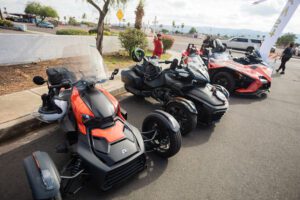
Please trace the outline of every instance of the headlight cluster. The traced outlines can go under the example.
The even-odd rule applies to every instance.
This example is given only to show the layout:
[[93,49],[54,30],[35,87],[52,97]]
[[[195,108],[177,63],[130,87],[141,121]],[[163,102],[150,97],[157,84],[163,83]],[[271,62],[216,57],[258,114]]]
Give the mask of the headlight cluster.
[[224,102],[228,99],[226,97],[221,91],[217,90],[216,90],[215,94],[217,98]]
[[268,82],[268,81],[265,77],[261,76],[260,75],[259,80],[260,80],[262,84],[267,84]]

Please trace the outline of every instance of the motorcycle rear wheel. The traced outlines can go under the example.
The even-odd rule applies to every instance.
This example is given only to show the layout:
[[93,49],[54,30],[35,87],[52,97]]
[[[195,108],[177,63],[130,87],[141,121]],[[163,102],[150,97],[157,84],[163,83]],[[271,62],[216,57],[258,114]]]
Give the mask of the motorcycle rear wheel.
[[226,72],[219,72],[217,73],[213,76],[212,81],[213,84],[217,84],[222,86],[230,93],[234,92],[234,91],[236,84],[234,78],[230,73]]
[[179,103],[175,102],[173,103],[171,103],[167,106],[166,111],[167,112],[173,116],[178,122],[180,126],[180,131],[183,136],[186,135],[196,128],[197,124],[197,114],[191,113],[187,108],[187,107]]

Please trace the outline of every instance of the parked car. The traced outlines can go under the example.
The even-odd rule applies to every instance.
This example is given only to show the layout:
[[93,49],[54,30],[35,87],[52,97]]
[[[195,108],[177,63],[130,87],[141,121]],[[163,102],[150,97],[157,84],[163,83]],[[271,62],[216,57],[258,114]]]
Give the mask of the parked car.
[[36,26],[44,28],[49,28],[53,29],[54,27],[54,25],[52,23],[44,21],[42,21],[36,24],[38,25]]
[[242,50],[251,51],[255,49],[260,47],[262,40],[258,39],[251,39],[243,37],[235,37],[228,40],[224,40],[222,41],[223,45],[227,47],[227,48],[240,49]]
[[[235,37],[228,40],[224,40],[222,41],[223,45],[227,47],[228,48],[236,49],[245,50],[249,52],[251,52],[255,49],[259,49],[261,44],[263,41],[259,39],[251,39],[240,37]],[[276,51],[276,47],[274,46],[272,46],[270,50],[270,53],[275,53]]]

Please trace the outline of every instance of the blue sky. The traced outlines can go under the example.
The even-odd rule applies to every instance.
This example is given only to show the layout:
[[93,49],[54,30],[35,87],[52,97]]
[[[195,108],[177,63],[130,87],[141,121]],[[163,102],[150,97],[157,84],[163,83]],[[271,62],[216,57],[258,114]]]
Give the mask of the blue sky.
[[[177,24],[185,23],[183,24],[194,26],[209,26],[227,28],[235,28],[250,29],[262,31],[269,31],[273,25],[287,0],[269,0],[257,5],[252,5],[253,0],[215,0],[211,1],[203,0],[145,0],[145,13],[144,22],[151,24],[156,16],[159,24],[171,25],[171,24],[174,19]],[[86,13],[89,20],[95,21],[98,14],[96,10],[84,0],[39,0],[42,4],[49,5],[57,9],[60,16],[74,16],[79,19],[80,19],[83,13]],[[22,12],[28,0],[0,0],[0,8],[7,7],[8,12]],[[139,0],[130,0],[125,7],[121,6],[125,12],[125,18],[127,22],[134,23],[135,16],[134,11]],[[295,14],[284,32],[289,32],[300,33],[300,9],[299,7]],[[113,8],[109,14],[107,20],[112,23],[118,23],[116,12],[117,8]]]

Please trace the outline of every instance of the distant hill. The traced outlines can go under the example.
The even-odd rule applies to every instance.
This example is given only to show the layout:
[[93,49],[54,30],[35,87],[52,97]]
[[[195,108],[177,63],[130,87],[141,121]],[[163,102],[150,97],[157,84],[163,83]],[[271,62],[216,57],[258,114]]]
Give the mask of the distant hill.
[[[259,36],[261,39],[263,35],[267,35],[269,33],[255,30],[247,29],[234,29],[226,28],[212,27],[204,26],[200,26],[198,27],[194,27],[197,29],[198,33],[209,34],[215,35],[219,34],[222,35],[226,35],[229,37],[239,36],[243,36],[255,38],[259,35]],[[190,30],[191,26],[185,26],[183,30],[180,28],[174,30],[182,31],[187,33]],[[168,30],[171,31],[173,30],[172,26],[167,25],[163,25],[163,28]],[[297,34],[297,42],[300,43],[300,34]],[[160,28],[156,27],[158,28],[156,29],[162,29]]]

